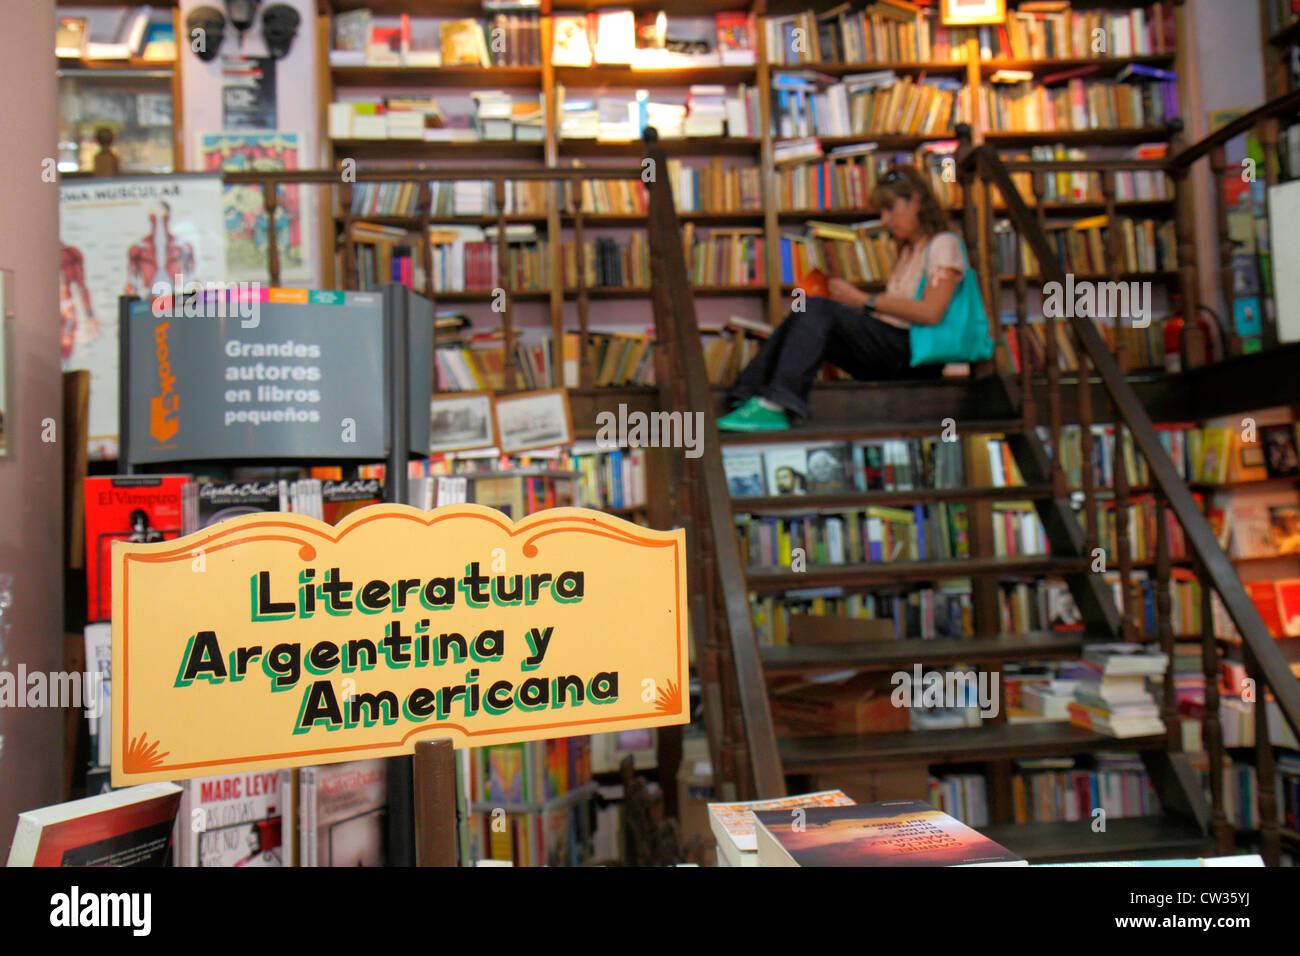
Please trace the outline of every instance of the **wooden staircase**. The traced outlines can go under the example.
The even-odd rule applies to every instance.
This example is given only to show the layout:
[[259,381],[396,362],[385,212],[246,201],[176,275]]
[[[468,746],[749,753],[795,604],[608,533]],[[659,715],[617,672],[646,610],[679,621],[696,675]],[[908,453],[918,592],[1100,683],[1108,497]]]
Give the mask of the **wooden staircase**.
[[[788,777],[900,765],[989,764],[990,837],[1035,862],[1115,858],[1166,858],[1228,853],[1234,839],[1224,813],[1217,685],[1220,649],[1212,630],[1209,595],[1216,590],[1241,634],[1249,672],[1275,698],[1291,728],[1300,728],[1299,687],[1167,454],[1142,403],[1122,372],[1124,356],[1111,354],[1087,318],[1063,319],[1083,366],[1074,383],[1064,385],[1056,368],[1054,321],[1049,319],[1045,384],[977,367],[969,379],[892,383],[836,383],[815,389],[810,422],[775,439],[793,442],[935,435],[950,418],[959,433],[1003,433],[1027,485],[1008,489],[958,489],[800,496],[799,510],[952,500],[967,500],[978,517],[994,499],[1033,500],[1050,544],[1051,556],[819,566],[800,572],[742,567],[734,542],[733,513],[790,507],[788,499],[730,499],[721,463],[722,446],[774,441],[772,434],[719,434],[712,421],[723,410],[721,393],[709,387],[669,184],[651,183],[650,240],[657,330],[656,373],[662,410],[705,411],[704,455],[695,460],[673,455],[666,491],[671,512],[688,531],[692,631],[717,791],[725,801],[785,795]],[[1166,734],[1122,741],[1067,724],[1008,724],[1004,713],[966,729],[776,739],[767,693],[769,677],[853,668],[886,671],[961,663],[996,670],[1005,662],[1077,657],[1086,642],[1138,640],[1133,606],[1117,607],[1102,576],[1091,569],[1097,534],[1082,525],[1070,503],[1065,476],[1036,427],[1042,424],[1057,448],[1067,399],[1084,435],[1083,512],[1092,530],[1099,524],[1088,427],[1094,420],[1118,423],[1147,462],[1160,515],[1172,514],[1182,527],[1202,583],[1203,661],[1207,677],[1205,745],[1210,757],[1211,805],[1182,748],[1173,689],[1169,543],[1161,520],[1153,569],[1160,643],[1171,660],[1161,707]],[[936,580],[970,576],[976,591],[975,639],[758,647],[746,595],[789,588]],[[1158,816],[1108,820],[1103,831],[1082,822],[1013,824],[1009,802],[1012,759],[1084,754],[1100,751],[1139,752],[1163,811]],[[966,238],[992,305],[998,284],[989,262],[994,195],[1044,267],[1038,281],[1065,281],[1036,215],[1028,209],[995,151],[966,142],[959,154]],[[1085,621],[1084,632],[1000,634],[995,595],[999,576],[1048,573],[1065,578]],[[1196,303],[1187,168],[1212,150],[1199,144],[1166,163],[1178,189],[1180,273],[1185,302]],[[1263,853],[1270,864],[1279,858],[1271,747],[1257,706],[1257,756]],[[1117,567],[1128,595],[1132,576],[1122,442],[1116,441]],[[1018,334],[1027,342],[1025,273],[1017,261]],[[1107,212],[1114,213],[1114,174],[1124,163],[1102,163]],[[664,157],[650,130],[646,153],[663,168]],[[1038,163],[1034,175],[1080,164]],[[992,535],[976,517],[971,536]],[[1268,120],[1267,105],[1251,116]]]

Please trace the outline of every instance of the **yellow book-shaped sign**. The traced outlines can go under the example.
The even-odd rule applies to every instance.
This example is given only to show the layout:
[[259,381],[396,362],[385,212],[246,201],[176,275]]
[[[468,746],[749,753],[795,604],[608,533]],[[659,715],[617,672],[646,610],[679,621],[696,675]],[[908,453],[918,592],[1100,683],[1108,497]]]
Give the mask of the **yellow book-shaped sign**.
[[453,505],[429,512],[387,503],[358,510],[334,526],[300,515],[278,512],[238,517],[180,539],[150,544],[113,544],[112,778],[116,786],[276,767],[288,767],[412,753],[417,739],[446,737],[462,748],[689,722],[685,532],[653,531],[596,511],[568,507],[541,512],[513,524],[502,513],[477,505]]

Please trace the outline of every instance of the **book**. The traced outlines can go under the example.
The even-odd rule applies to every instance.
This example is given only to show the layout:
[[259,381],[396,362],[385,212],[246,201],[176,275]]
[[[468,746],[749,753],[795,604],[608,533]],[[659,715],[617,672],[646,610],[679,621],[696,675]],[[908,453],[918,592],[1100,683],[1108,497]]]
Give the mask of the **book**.
[[143,543],[168,540],[178,537],[184,531],[183,508],[184,490],[192,484],[188,475],[159,475],[155,476],[91,476],[84,480],[86,536],[87,621],[107,621],[111,616],[111,545],[114,540]]
[[807,451],[802,448],[781,448],[764,451],[762,455],[765,471],[767,493],[773,496],[787,494],[803,495],[808,492],[807,473]]
[[55,40],[55,52],[57,57],[80,58],[83,54],[86,38],[87,21],[85,17],[59,17]]
[[1027,865],[1027,861],[952,817],[917,799],[835,807],[809,807],[799,816],[787,811],[754,811],[758,866],[928,866]]
[[[1285,634],[1292,637],[1300,636],[1300,579],[1285,579],[1274,582],[1277,594],[1277,602],[1278,610]],[[87,667],[91,666],[88,660]]]
[[834,493],[850,490],[851,486],[848,473],[848,447],[843,445],[811,449],[807,455],[806,471],[809,493]]
[[758,453],[730,453],[723,453],[723,466],[728,485],[729,493],[734,497],[745,497],[762,496],[765,492],[762,456]]
[[289,866],[293,861],[285,858],[282,847],[285,810],[291,791],[291,770],[271,770],[241,772],[187,780],[183,785],[177,853],[177,865],[197,867],[270,867]]
[[171,861],[171,836],[182,792],[174,783],[158,782],[113,791],[95,796],[20,813],[7,864],[12,866],[169,866]]
[[1289,504],[1268,506],[1271,536],[1277,554],[1300,554],[1300,505]]
[[186,523],[187,531],[201,530],[223,520],[242,515],[271,511],[288,510],[287,486],[277,481],[223,482],[203,479],[186,487],[186,494],[192,501],[188,512],[192,524]]
[[851,806],[856,802],[842,791],[837,789],[780,798],[729,803],[711,803],[707,805],[710,827],[716,839],[719,856],[730,866],[758,866],[754,819],[751,811],[787,811],[799,808],[826,806]]
[[441,57],[443,66],[462,65],[491,66],[491,61],[482,27],[478,21],[471,18],[443,22],[440,27]]
[[383,866],[385,861],[386,799],[387,774],[385,762],[379,758],[324,766],[302,768],[299,772],[300,786],[299,806],[300,842],[303,866]]
[[92,676],[100,674],[100,684],[98,688],[98,714],[88,715],[91,738],[91,760],[98,767],[109,767],[111,763],[111,739],[110,735],[111,717],[111,623],[107,622],[87,624],[84,630],[85,656],[85,673]]
[[1268,477],[1286,477],[1300,474],[1300,459],[1297,455],[1295,433],[1291,424],[1264,425],[1259,428],[1259,441],[1264,451],[1264,463]]
[[1090,664],[1106,676],[1134,675],[1155,676],[1163,675],[1168,665],[1168,655],[1158,652],[1146,652],[1142,645],[1125,643],[1105,643],[1085,645],[1082,656],[1084,661]]

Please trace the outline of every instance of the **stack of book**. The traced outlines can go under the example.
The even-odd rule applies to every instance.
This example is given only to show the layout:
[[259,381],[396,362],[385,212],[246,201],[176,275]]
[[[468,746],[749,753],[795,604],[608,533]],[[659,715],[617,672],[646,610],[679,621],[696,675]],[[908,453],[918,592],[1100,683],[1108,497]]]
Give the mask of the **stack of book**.
[[781,798],[731,803],[709,803],[708,808],[710,827],[716,839],[718,866],[750,867],[759,866],[753,813],[757,811],[789,811],[825,806],[853,806],[855,802],[840,789]]
[[1084,675],[1075,688],[1074,700],[1069,706],[1071,723],[1104,734],[1120,738],[1162,735],[1166,729],[1160,715],[1159,705],[1147,685],[1147,678],[1162,677],[1170,661],[1165,653],[1145,651],[1141,646],[1132,644],[1095,644],[1085,648],[1082,662]]

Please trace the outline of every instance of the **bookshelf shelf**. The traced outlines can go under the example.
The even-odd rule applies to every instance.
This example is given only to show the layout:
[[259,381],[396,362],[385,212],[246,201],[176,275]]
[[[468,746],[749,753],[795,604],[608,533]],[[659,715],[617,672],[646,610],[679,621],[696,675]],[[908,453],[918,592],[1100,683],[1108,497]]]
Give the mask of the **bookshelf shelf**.
[[1085,147],[1094,146],[1129,146],[1152,142],[1162,142],[1169,139],[1170,131],[1163,127],[1137,127],[1105,129],[1041,131],[986,131],[984,141],[998,149],[1042,145],[1058,145]]
[[1118,739],[1062,722],[1019,724],[994,724],[986,722],[983,726],[942,730],[912,730],[877,734],[790,738],[778,741],[786,773],[802,773],[907,763],[939,764],[972,762],[1010,758],[1026,758],[1073,754],[1099,750],[1136,750],[1161,749],[1167,744],[1164,736]]
[[[881,151],[911,150],[929,142],[941,142],[956,139],[956,134],[950,130],[926,134],[864,133],[846,136],[821,136],[815,137],[826,151],[842,146],[852,146],[870,143],[875,143]],[[797,141],[799,138],[774,139],[775,145]]]
[[[353,223],[365,223],[406,227],[416,231],[420,225],[419,217],[412,216],[355,214],[351,218]],[[434,225],[441,224],[483,225],[490,226],[497,224],[497,217],[492,215],[470,216],[466,215],[448,216],[430,216],[430,223]],[[543,215],[529,215],[511,214],[504,217],[507,223],[544,224],[548,218]],[[335,219],[337,223],[343,223],[344,217],[336,214]]]
[[372,87],[402,86],[464,88],[535,88],[541,85],[543,69],[539,66],[504,66],[488,67],[459,65],[432,67],[410,66],[335,66],[330,66],[330,73],[336,87]]
[[[752,156],[761,148],[762,140],[754,137],[697,137],[659,140],[668,156],[704,156],[727,155]],[[642,157],[646,146],[640,141],[602,141],[595,139],[570,138],[558,140],[559,154],[564,157]]]
[[[1119,274],[1119,281],[1172,281],[1177,279],[1179,274],[1175,269],[1149,272],[1124,272]],[[1075,274],[1076,281],[1093,281],[1102,282],[1111,280],[1111,276],[1107,274]],[[1014,284],[1016,277],[1009,275],[999,275],[999,281],[1005,284]],[[1027,277],[1031,284],[1041,277],[1032,275]]]
[[820,587],[857,587],[883,583],[936,580],[984,576],[1059,575],[1086,571],[1089,561],[1081,557],[1032,556],[1028,557],[985,557],[961,559],[910,561],[888,561],[849,565],[819,565],[800,572],[759,568],[747,568],[746,579],[750,590],[761,593]]
[[332,142],[337,157],[347,156],[368,161],[380,160],[445,159],[522,159],[543,160],[543,143],[508,140],[452,142],[411,139],[337,139]]
[[899,74],[922,73],[929,75],[964,75],[968,68],[964,61],[890,61],[844,63],[836,62],[821,62],[790,66],[771,65],[772,72],[791,72],[810,71],[832,77],[841,77],[862,73],[889,70]]
[[732,498],[732,512],[737,513],[776,512],[807,512],[828,509],[863,508],[873,505],[892,506],[910,504],[977,499],[996,500],[1020,500],[1047,499],[1052,497],[1051,485],[1000,487],[969,487],[857,492]]
[[980,68],[985,77],[1001,70],[1012,70],[1031,71],[1037,74],[1047,74],[1097,65],[1100,74],[1105,75],[1121,72],[1126,66],[1133,64],[1157,67],[1166,67],[1173,64],[1177,54],[1163,53],[1121,57],[1065,58],[1061,59],[998,59],[981,61]]
[[86,71],[110,73],[130,73],[135,74],[164,73],[170,75],[176,68],[177,62],[171,59],[159,60],[152,60],[136,57],[121,59],[92,59],[59,57],[58,62],[58,72],[63,73],[78,71]]
[[757,66],[694,66],[672,68],[640,69],[617,65],[598,65],[591,67],[556,66],[554,70],[556,81],[570,88],[583,89],[594,87],[667,87],[697,84],[719,84],[723,85],[752,84],[757,80]]
[[[1106,831],[1094,834],[1089,831],[1089,839],[1079,839],[1080,822],[1062,822],[1003,824],[977,828],[985,835],[1033,863],[1078,860],[1092,857],[1118,859],[1169,859],[1199,856],[1208,853],[1210,839],[1195,827],[1166,816],[1108,818]],[[1130,741],[1114,741],[1126,746]]]
[[932,666],[963,663],[971,664],[1034,659],[1078,658],[1082,650],[1084,640],[1082,631],[1066,631],[995,635],[991,637],[918,639],[896,641],[866,641],[850,644],[764,646],[759,652],[768,676],[848,669],[875,670],[892,670],[902,662]]

